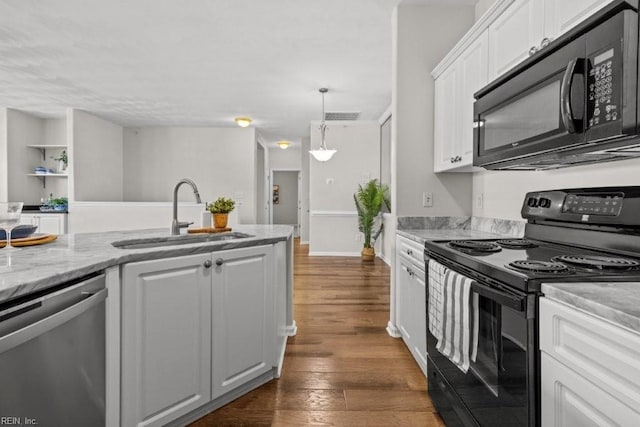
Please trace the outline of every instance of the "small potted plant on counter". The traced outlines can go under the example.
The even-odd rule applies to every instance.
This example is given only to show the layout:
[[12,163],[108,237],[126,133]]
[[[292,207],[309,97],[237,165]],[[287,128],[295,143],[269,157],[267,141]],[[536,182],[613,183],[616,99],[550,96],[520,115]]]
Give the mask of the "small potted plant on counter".
[[228,220],[228,213],[234,210],[235,205],[235,201],[229,198],[220,197],[209,205],[209,210],[213,216],[213,224],[214,228],[226,228]]
[[383,224],[380,215],[384,205],[390,213],[390,202],[388,196],[388,186],[378,183],[377,179],[373,179],[364,185],[359,185],[358,191],[353,195],[358,215],[358,221],[359,231],[364,234],[364,240],[363,249],[361,253],[362,261],[369,262],[373,262],[375,258],[375,253],[374,246],[375,242],[383,230]]

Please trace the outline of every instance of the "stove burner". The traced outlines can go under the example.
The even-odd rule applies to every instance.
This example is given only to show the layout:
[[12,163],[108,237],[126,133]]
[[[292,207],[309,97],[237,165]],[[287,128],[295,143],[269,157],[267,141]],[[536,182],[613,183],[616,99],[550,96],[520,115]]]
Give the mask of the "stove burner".
[[569,273],[570,271],[568,267],[558,262],[541,261],[533,260],[520,260],[509,263],[509,266],[514,268],[518,270],[531,272],[544,273]]
[[573,266],[601,270],[629,270],[638,268],[640,266],[640,262],[631,259],[607,256],[585,255],[562,255],[553,258],[553,260]]
[[505,248],[512,249],[520,249],[533,248],[538,246],[529,240],[525,239],[504,239],[502,240],[497,240],[496,243],[501,246]]
[[449,242],[449,246],[454,248],[465,252],[488,253],[497,252],[501,250],[500,246],[492,242],[481,241],[465,240],[457,240]]

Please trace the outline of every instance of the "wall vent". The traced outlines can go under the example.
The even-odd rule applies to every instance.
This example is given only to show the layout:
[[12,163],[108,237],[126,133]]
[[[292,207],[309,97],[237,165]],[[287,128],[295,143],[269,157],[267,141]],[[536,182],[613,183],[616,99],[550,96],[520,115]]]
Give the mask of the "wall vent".
[[330,121],[354,121],[359,118],[360,112],[325,112],[325,120]]

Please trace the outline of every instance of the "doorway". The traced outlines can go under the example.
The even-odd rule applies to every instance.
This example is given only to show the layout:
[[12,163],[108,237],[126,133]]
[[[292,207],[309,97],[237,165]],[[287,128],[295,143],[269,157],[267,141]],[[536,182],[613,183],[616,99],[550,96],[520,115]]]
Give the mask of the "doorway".
[[271,224],[281,224],[294,226],[294,236],[299,237],[300,211],[301,207],[299,190],[300,170],[272,170],[271,177],[272,190],[271,199]]

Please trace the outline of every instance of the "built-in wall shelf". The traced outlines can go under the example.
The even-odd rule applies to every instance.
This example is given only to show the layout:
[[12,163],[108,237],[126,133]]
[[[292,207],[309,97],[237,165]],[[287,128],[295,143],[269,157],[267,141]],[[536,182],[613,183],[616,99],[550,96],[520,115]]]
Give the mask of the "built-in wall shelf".
[[31,173],[26,175],[29,176],[38,177],[42,179],[42,182],[43,188],[46,187],[46,178],[50,177],[51,178],[67,178],[69,174],[56,173],[42,174]]
[[41,151],[43,160],[46,160],[46,150],[56,149],[60,150],[61,149],[66,149],[68,145],[27,145],[27,147],[37,149]]

